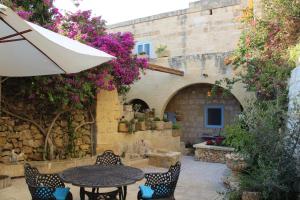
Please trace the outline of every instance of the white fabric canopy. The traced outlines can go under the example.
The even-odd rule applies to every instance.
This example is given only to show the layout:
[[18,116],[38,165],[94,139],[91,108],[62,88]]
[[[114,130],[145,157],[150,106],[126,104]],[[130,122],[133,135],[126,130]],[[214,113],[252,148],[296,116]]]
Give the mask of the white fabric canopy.
[[66,37],[48,30],[32,23],[26,21],[21,18],[9,8],[1,4],[0,5],[0,76],[16,77],[27,76],[33,76],[68,73],[75,73],[97,66],[114,58],[114,57],[106,53]]

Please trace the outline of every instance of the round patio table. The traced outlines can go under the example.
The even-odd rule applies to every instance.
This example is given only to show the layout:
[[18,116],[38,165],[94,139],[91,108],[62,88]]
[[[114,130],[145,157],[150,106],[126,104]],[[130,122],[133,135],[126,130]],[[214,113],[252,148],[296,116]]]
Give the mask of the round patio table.
[[114,187],[118,188],[119,192],[119,198],[122,200],[126,200],[127,190],[127,186],[136,182],[144,178],[144,174],[142,170],[136,168],[120,165],[108,166],[92,165],[84,166],[71,168],[66,170],[61,173],[60,172],[60,176],[65,183],[70,183],[75,186],[80,186],[80,199],[85,200],[85,194],[87,193],[84,188],[93,188],[92,192],[94,192],[96,188],[109,188]]

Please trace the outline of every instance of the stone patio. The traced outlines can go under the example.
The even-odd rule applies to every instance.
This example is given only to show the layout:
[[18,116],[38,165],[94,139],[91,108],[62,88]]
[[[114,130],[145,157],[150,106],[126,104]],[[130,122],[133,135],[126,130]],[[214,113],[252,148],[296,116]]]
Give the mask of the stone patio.
[[[216,191],[220,191],[224,190],[221,179],[222,177],[228,170],[224,164],[211,163],[195,161],[193,157],[184,156],[182,159],[182,169],[179,180],[176,190],[175,196],[177,200],[212,200],[221,199]],[[30,200],[30,194],[27,188],[24,178],[13,179],[13,185],[8,188],[0,190],[0,200]],[[135,200],[138,189],[139,184],[143,183],[143,181],[135,184],[128,187],[128,200]],[[80,188],[68,185],[70,187],[74,197],[74,200],[79,200],[79,189]],[[148,172],[151,171],[165,171],[165,169],[148,166],[144,170]]]

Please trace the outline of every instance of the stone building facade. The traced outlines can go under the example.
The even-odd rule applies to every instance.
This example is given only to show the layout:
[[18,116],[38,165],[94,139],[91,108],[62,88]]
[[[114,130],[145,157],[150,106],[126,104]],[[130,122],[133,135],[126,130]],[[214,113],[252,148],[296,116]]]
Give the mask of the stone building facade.
[[[216,131],[212,128],[201,130],[205,122],[205,114],[202,109],[207,104],[216,104],[224,106],[224,110],[232,110],[232,112],[225,114],[225,123],[221,125],[223,127],[231,121],[246,103],[247,99],[253,98],[253,94],[247,92],[242,84],[235,84],[231,91],[232,95],[231,99],[225,100],[220,97],[219,99],[208,99],[204,100],[199,97],[195,97],[195,103],[188,103],[192,101],[189,97],[193,95],[193,91],[197,91],[199,95],[204,95],[207,91],[207,86],[211,86],[217,81],[226,78],[233,78],[237,73],[232,66],[228,66],[224,64],[224,60],[235,50],[243,27],[239,22],[239,18],[242,14],[244,9],[254,1],[244,0],[202,0],[190,3],[189,8],[123,22],[109,26],[109,31],[114,32],[120,32],[129,31],[133,33],[137,42],[136,49],[136,53],[146,52],[149,56],[150,63],[184,71],[183,77],[148,70],[141,80],[134,84],[127,96],[127,101],[138,99],[142,100],[148,104],[150,108],[155,108],[157,115],[162,117],[166,111],[170,111],[174,112],[178,111],[188,114],[181,122],[183,126],[183,137],[185,142],[189,141],[192,143],[198,142],[200,136],[205,133],[212,134]],[[163,55],[158,53],[158,50],[165,46]],[[193,117],[193,123],[198,124],[193,126],[191,121],[185,121]],[[181,107],[176,106],[179,102],[183,103]],[[198,103],[202,101],[201,105]]]

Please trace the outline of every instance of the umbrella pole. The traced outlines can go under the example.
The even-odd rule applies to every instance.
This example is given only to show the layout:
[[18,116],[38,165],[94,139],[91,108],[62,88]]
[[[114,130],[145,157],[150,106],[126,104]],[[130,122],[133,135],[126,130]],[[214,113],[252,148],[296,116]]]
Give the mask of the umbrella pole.
[[0,118],[2,115],[2,108],[1,110],[2,106],[1,108],[2,94],[2,76],[0,76]]

